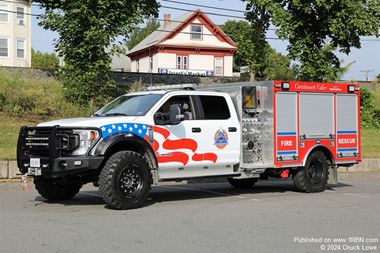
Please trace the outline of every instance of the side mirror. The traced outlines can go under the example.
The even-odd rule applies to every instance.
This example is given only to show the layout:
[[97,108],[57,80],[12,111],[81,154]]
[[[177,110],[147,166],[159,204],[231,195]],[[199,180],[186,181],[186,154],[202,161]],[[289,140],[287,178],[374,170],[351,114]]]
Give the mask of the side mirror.
[[180,106],[177,104],[171,104],[169,110],[169,123],[173,124],[177,124],[182,121],[184,120],[184,115],[182,111]]

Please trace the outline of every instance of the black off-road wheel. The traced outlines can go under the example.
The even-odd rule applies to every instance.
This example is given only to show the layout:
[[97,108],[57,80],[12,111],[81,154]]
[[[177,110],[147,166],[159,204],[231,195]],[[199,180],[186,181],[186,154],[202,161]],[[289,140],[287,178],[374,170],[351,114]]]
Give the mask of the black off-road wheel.
[[150,169],[145,159],[138,153],[130,151],[121,151],[112,155],[105,164],[99,176],[99,190],[104,200],[109,208],[124,210],[138,208],[143,204],[147,197],[151,188],[151,176]]
[[70,182],[56,179],[46,178],[34,177],[34,181],[35,187],[39,194],[46,199],[50,201],[54,201],[67,200],[73,198],[79,191],[82,186],[81,184],[71,183]]
[[256,183],[259,180],[255,178],[238,179],[228,178],[228,182],[234,187],[239,188],[246,188],[253,187]]
[[293,177],[293,182],[296,188],[300,191],[309,193],[316,192],[321,192],[325,190],[327,184],[328,178],[328,171],[329,167],[327,158],[322,151],[316,150],[310,154],[306,162],[305,167],[301,168],[302,169],[297,170]]

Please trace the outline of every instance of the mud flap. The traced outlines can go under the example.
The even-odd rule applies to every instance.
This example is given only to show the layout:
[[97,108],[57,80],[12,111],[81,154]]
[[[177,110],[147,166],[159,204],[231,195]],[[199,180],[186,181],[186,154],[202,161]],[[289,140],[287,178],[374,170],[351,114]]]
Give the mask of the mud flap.
[[338,166],[330,166],[329,169],[329,173],[328,184],[332,184],[334,185],[338,184],[337,167]]

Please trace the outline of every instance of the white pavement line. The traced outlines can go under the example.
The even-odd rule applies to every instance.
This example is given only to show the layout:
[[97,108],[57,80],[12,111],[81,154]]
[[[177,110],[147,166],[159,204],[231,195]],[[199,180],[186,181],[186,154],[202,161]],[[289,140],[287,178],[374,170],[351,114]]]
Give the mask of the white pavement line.
[[342,193],[342,194],[352,196],[365,198],[369,198],[369,196],[357,194],[346,193]]
[[[242,199],[248,199],[245,197],[241,196],[237,195],[239,196],[228,194],[217,192],[204,190],[194,189],[183,187],[167,186],[161,186],[159,187],[163,187],[175,189],[180,189],[192,191],[195,191],[209,193],[213,194],[218,195],[224,196],[237,198]],[[260,201],[257,199],[250,199],[254,201]]]
[[356,182],[347,182],[343,181],[342,183],[355,184],[365,185],[376,186],[380,186],[380,184],[374,183],[370,183]]
[[77,194],[88,195],[102,198],[102,196],[96,194],[81,192],[80,192]]

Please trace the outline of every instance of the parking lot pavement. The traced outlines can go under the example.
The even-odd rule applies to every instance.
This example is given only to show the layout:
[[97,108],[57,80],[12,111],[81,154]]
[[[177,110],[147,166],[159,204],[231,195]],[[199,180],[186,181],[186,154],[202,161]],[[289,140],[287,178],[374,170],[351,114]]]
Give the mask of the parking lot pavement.
[[97,189],[90,184],[83,187],[79,194],[69,201],[53,203],[46,202],[34,189],[31,182],[28,182],[28,190],[23,190],[24,182],[0,183],[0,252],[180,252],[347,252],[379,252],[380,202],[380,174],[342,174],[338,185],[329,187],[322,193],[308,194],[297,192],[290,181],[261,181],[252,189],[236,189],[225,183],[185,184],[167,184],[153,187],[151,194],[143,207],[135,210],[119,211],[107,209]]

